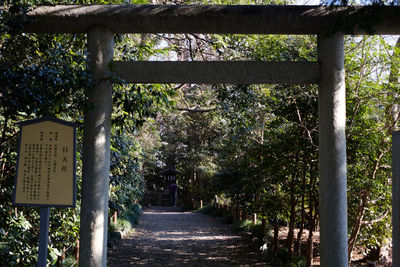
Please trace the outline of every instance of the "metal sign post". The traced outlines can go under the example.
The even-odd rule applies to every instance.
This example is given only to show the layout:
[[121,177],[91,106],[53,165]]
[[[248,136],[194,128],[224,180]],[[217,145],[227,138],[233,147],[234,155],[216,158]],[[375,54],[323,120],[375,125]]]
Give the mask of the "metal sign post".
[[41,207],[40,210],[40,227],[39,244],[38,265],[38,267],[46,267],[47,261],[48,238],[49,228],[49,214],[50,208],[48,207]]
[[44,267],[47,265],[47,256],[49,229],[49,217],[50,207],[75,207],[76,203],[76,124],[53,118],[43,118],[20,123],[20,131],[18,145],[18,150],[17,167],[13,197],[13,204],[16,206],[33,206],[40,207],[40,225],[39,246],[38,267]]

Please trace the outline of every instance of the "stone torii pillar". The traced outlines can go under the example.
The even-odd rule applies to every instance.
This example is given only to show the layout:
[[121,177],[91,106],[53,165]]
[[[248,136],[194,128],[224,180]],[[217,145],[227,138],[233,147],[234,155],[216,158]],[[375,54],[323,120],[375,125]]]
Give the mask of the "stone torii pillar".
[[392,133],[392,266],[400,266],[400,129],[396,128]]
[[84,117],[83,158],[81,217],[80,230],[80,261],[78,265],[88,267],[97,267],[106,266],[107,242],[108,205],[110,146],[112,99],[112,84],[110,80],[107,76],[107,71],[109,64],[113,58],[113,51],[114,37],[112,32],[107,28],[100,26],[96,26],[89,29],[87,38],[88,48],[88,67],[93,75],[93,87],[87,89],[86,95],[88,96],[89,108]]
[[318,36],[318,57],[320,65],[319,106],[318,110],[319,122],[319,164],[320,186],[319,196],[320,202],[320,244],[321,266],[326,267],[344,267],[348,266],[348,252],[347,248],[348,244],[347,227],[347,179],[346,174],[347,170],[346,157],[346,139],[345,135],[346,115],[345,75],[344,64],[344,35],[341,33],[323,34]]

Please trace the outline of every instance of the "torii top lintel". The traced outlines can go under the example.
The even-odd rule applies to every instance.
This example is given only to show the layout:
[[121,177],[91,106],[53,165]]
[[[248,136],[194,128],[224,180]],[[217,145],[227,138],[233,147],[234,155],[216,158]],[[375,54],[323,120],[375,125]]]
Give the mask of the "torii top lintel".
[[346,34],[400,34],[400,7],[394,6],[355,6],[339,7],[317,6],[293,6],[233,5],[229,6],[219,5],[58,5],[54,6],[42,6],[34,9],[28,13],[28,17],[33,19],[26,28],[26,32],[45,33],[85,33],[92,25],[101,25],[107,27],[114,33],[221,33],[274,34],[319,34],[325,32],[341,31]]

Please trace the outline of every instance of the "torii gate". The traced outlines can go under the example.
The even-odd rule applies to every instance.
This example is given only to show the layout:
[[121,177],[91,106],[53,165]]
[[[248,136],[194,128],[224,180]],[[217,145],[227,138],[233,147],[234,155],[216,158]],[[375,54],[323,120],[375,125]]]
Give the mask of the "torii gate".
[[[26,32],[37,33],[88,33],[88,67],[95,73],[94,89],[87,91],[88,99],[97,107],[85,114],[83,149],[83,172],[80,247],[80,266],[106,266],[107,222],[111,115],[112,97],[112,85],[107,76],[108,65],[113,59],[113,33],[204,33],[281,34],[318,34],[318,62],[113,62],[113,73],[131,83],[236,83],[249,84],[254,83],[319,84],[319,130],[320,226],[321,266],[344,267],[348,265],[347,244],[346,147],[345,133],[346,111],[344,58],[344,34],[400,34],[400,7],[332,7],[310,6],[224,6],[140,5],[94,5],[90,6],[76,5],[40,6],[27,14],[35,21],[26,26]],[[398,237],[394,235],[393,266],[397,266],[399,253]],[[399,223],[394,221],[394,227],[398,229]]]

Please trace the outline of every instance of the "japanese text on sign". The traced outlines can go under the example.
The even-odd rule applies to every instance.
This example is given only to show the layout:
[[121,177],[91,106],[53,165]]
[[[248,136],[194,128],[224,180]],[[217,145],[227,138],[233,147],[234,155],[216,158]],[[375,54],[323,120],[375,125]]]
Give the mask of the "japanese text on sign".
[[55,120],[45,120],[35,123],[30,123],[21,127],[19,150],[19,157],[14,198],[14,205],[23,205],[74,206],[75,200],[75,127],[61,123]]

